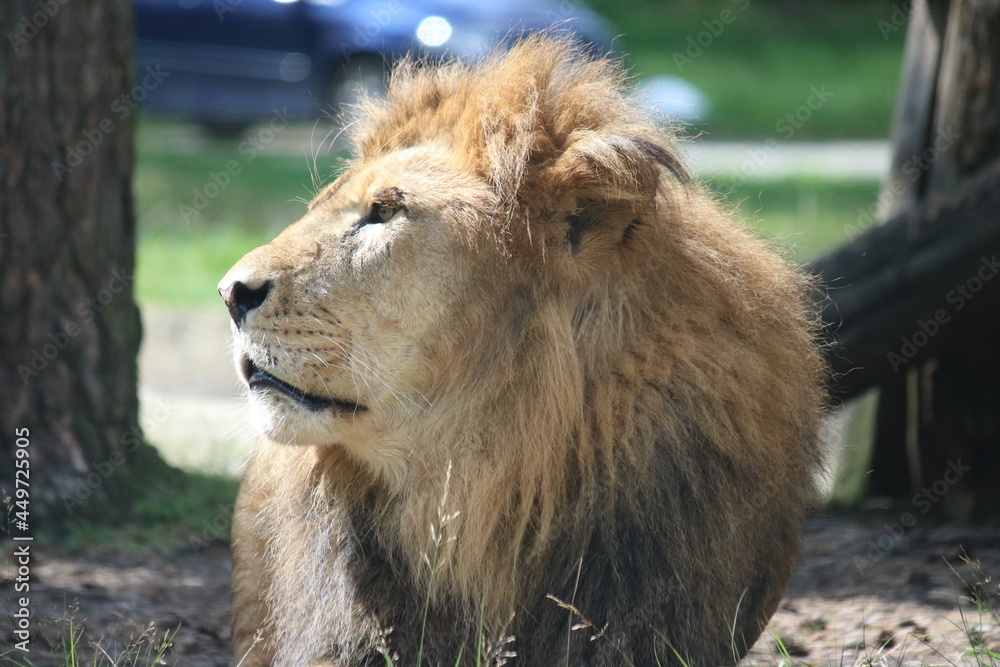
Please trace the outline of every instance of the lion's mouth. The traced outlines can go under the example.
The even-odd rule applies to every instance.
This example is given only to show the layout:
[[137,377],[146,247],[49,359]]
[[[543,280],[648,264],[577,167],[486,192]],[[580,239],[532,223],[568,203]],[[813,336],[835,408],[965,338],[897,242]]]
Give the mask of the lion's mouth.
[[366,411],[365,407],[356,403],[346,400],[319,396],[308,393],[278,378],[259,367],[248,357],[244,357],[241,368],[243,376],[252,392],[276,391],[289,398],[306,409],[317,412],[334,409],[339,411],[355,413]]

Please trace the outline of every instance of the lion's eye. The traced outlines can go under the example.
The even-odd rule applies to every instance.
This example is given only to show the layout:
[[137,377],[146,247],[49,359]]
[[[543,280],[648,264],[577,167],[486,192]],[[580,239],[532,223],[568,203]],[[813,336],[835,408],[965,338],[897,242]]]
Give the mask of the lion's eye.
[[370,218],[371,222],[380,223],[386,223],[395,216],[399,209],[393,206],[383,204],[375,203],[372,207]]

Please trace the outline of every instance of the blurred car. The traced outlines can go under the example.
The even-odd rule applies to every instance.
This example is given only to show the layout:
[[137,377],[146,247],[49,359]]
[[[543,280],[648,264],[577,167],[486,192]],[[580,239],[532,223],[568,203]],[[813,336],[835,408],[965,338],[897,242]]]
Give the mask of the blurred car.
[[598,52],[610,52],[614,32],[606,20],[581,5],[579,0],[415,0],[135,0],[138,71],[152,68],[161,73],[162,82],[145,91],[144,110],[187,117],[216,128],[235,129],[275,115],[275,108],[288,117],[314,117],[340,104],[355,101],[358,84],[376,92],[384,86],[384,76],[390,63],[408,52],[437,59],[448,55],[475,59],[499,43],[523,33],[556,27]]

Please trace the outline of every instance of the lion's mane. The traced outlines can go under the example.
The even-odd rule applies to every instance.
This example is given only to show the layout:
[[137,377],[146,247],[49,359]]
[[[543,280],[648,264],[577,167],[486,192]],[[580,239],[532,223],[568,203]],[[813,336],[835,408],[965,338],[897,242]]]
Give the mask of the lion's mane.
[[[731,664],[753,643],[778,603],[794,562],[803,510],[814,489],[824,373],[810,315],[809,283],[764,243],[733,223],[731,213],[685,175],[673,137],[628,90],[622,68],[612,60],[591,58],[564,40],[542,35],[478,63],[431,66],[412,60],[395,69],[385,101],[368,101],[348,130],[355,152],[347,171],[410,147],[438,143],[487,184],[489,193],[464,242],[509,259],[517,271],[479,276],[483,284],[517,279],[521,284],[511,301],[468,303],[478,319],[496,322],[493,336],[465,340],[437,380],[435,399],[402,473],[378,473],[335,446],[267,445],[251,464],[236,513],[236,649],[245,648],[263,617],[271,618],[270,646],[296,646],[302,656],[325,654],[331,664],[359,664],[386,646],[402,663],[454,664],[459,652],[471,663],[482,645],[511,635],[517,665],[673,664],[675,649],[693,665]],[[306,583],[327,593],[302,592]]]

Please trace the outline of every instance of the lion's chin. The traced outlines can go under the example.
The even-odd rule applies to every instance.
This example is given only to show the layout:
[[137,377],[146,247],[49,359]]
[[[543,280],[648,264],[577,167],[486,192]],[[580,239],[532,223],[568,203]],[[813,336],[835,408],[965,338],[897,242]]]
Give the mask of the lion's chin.
[[304,446],[341,447],[351,458],[394,487],[398,487],[404,476],[410,451],[406,440],[378,433],[378,426],[373,424],[370,416],[364,418],[331,411],[316,412],[301,408],[279,394],[252,392],[250,397],[251,419],[256,431],[268,441],[281,445]]
[[353,423],[353,415],[334,410],[326,410],[318,411],[303,407],[297,402],[277,392],[252,390],[249,398],[252,423],[256,431],[270,441],[282,444],[297,445],[320,445],[329,443],[337,440],[340,432],[351,425],[342,423],[346,420]]

